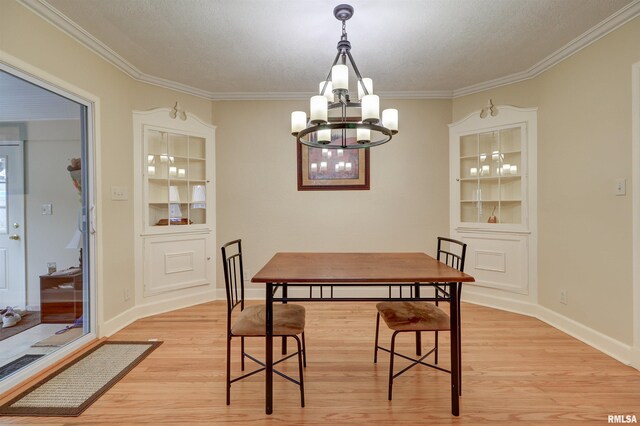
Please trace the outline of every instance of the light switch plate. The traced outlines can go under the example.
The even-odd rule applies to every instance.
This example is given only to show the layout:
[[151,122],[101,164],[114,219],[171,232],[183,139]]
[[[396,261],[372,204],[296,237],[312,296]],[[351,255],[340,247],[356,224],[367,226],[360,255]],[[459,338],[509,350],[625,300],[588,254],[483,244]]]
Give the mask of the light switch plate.
[[112,196],[112,200],[121,201],[129,200],[128,199],[128,187],[112,186],[111,189]]

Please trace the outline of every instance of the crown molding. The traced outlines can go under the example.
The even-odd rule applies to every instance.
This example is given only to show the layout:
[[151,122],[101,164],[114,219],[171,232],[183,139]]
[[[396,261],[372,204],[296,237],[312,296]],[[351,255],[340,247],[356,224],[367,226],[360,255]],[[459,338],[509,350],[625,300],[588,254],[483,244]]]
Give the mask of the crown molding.
[[636,17],[640,14],[640,0],[635,0],[617,12],[601,22],[534,65],[527,70],[477,84],[454,90],[453,95],[454,98],[460,97],[514,83],[534,78],[559,63],[628,22]]
[[[142,82],[211,100],[290,100],[305,99],[316,93],[290,92],[210,92],[177,82],[144,73],[75,23],[44,0],[16,0],[21,4],[64,32],[137,81]],[[384,98],[399,99],[450,99],[464,96],[533,78],[640,15],[640,0],[634,0],[625,7],[576,38],[527,70],[484,82],[453,90],[379,92]]]

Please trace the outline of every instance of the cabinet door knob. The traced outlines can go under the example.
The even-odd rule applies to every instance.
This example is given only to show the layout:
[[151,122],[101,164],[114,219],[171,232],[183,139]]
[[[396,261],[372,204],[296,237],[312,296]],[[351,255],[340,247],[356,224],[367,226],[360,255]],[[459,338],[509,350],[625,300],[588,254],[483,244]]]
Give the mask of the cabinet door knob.
[[14,234],[9,236],[9,239],[14,240],[20,240],[20,236],[16,234]]
[[460,180],[460,178],[456,178],[456,181],[459,182]]

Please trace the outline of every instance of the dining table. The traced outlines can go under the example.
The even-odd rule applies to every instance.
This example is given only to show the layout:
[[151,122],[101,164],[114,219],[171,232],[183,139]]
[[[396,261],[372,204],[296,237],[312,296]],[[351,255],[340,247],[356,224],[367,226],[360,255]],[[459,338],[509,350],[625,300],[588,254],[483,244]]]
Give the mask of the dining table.
[[[251,282],[265,284],[266,321],[265,338],[265,414],[273,414],[273,303],[309,302],[426,301],[448,302],[450,306],[451,384],[451,413],[458,417],[461,376],[460,353],[460,324],[459,301],[461,284],[475,281],[473,277],[422,252],[358,253],[324,252],[278,252],[252,277]],[[376,291],[370,287],[387,287],[408,287],[410,291],[399,291],[394,295],[392,291]],[[438,294],[431,292],[419,291],[424,287],[438,287]],[[288,290],[297,287],[307,287],[310,291],[294,292]],[[313,292],[313,287],[319,287],[320,291]],[[321,291],[325,286],[329,288],[326,292]]]

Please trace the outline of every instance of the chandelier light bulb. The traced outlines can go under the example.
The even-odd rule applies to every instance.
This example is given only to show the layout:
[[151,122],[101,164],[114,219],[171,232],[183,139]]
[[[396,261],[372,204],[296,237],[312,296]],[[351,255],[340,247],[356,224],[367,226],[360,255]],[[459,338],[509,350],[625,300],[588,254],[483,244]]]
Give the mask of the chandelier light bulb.
[[341,64],[333,65],[331,75],[332,76],[333,90],[348,90],[348,66]]
[[398,132],[398,113],[397,109],[385,109],[382,113],[382,125],[387,128],[393,132]]
[[306,112],[302,111],[295,111],[291,113],[291,133],[296,134],[306,128],[307,120]]
[[327,98],[321,95],[317,95],[310,98],[310,109],[311,123],[318,124],[327,122],[328,111],[328,107]]
[[362,101],[362,122],[368,122],[377,123],[380,117],[379,114],[379,96],[372,94],[363,96]]
[[360,143],[366,143],[370,142],[371,138],[371,131],[368,129],[362,128],[358,128],[357,131],[357,142]]
[[318,142],[323,143],[327,143],[331,142],[331,131],[330,129],[326,129],[324,130],[319,130],[317,133]]

